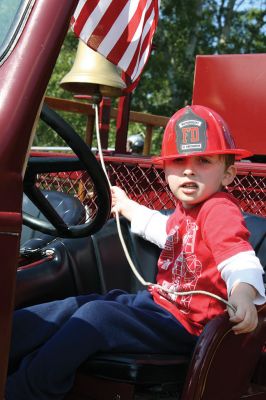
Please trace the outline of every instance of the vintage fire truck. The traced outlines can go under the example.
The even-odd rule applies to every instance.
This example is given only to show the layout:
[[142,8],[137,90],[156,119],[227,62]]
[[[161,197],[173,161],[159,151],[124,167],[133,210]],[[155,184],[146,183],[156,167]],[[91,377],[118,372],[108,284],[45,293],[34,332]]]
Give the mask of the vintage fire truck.
[[[0,239],[1,261],[0,300],[0,398],[3,399],[7,372],[13,310],[24,306],[75,295],[93,292],[103,293],[115,287],[134,292],[142,287],[130,270],[117,233],[116,223],[110,215],[110,192],[107,180],[98,159],[90,150],[95,124],[95,111],[91,103],[78,99],[69,101],[45,97],[45,92],[78,0],[19,0],[0,38],[0,188]],[[258,309],[259,323],[254,332],[237,336],[232,333],[232,326],[226,313],[207,324],[191,358],[176,354],[150,354],[102,353],[89,360],[78,370],[73,388],[65,398],[69,400],[156,399],[211,400],[266,399],[266,307],[261,305]],[[203,104],[216,110],[227,120],[234,133],[237,144],[250,149],[254,154],[250,159],[237,163],[237,177],[227,190],[238,199],[251,234],[250,240],[265,269],[266,263],[266,147],[265,143],[266,121],[266,54],[198,56],[196,60],[193,94],[193,104]],[[124,188],[130,197],[154,209],[174,209],[175,201],[165,182],[162,168],[149,155],[153,127],[166,125],[168,117],[141,114],[131,111],[128,96],[121,96],[118,109],[109,109],[108,117],[116,120],[117,133],[114,151],[104,150],[105,165],[110,181]],[[121,217],[121,229],[131,256],[139,272],[149,281],[154,280],[159,252],[157,248],[131,233],[128,223]],[[62,137],[72,152],[67,154],[30,152],[39,117]],[[143,154],[129,154],[126,148],[128,121],[138,121],[146,127]],[[69,124],[58,114],[58,110],[83,114],[87,119],[86,144]],[[104,149],[108,148],[106,125],[104,121],[106,104],[101,96],[109,93],[101,90],[102,86],[113,88],[107,83],[93,82],[93,89],[97,95],[100,114],[100,133]],[[87,96],[86,85],[77,88],[77,80],[73,85],[76,93]],[[73,89],[71,78],[66,84],[67,89]],[[143,267],[150,264],[149,272]]]

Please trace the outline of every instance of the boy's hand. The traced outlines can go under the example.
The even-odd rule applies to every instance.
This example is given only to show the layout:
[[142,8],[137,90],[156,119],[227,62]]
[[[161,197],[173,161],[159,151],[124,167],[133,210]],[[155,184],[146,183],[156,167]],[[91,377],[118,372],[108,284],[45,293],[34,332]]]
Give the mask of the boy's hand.
[[256,308],[253,302],[256,296],[256,290],[250,285],[246,283],[239,283],[233,288],[230,296],[229,297],[229,301],[236,309],[236,313],[233,312],[231,308],[228,308],[228,312],[231,319],[229,320],[236,324],[232,328],[235,334],[247,333],[253,331],[256,327],[258,323],[258,317]]
[[131,221],[134,213],[137,209],[137,208],[141,207],[138,203],[130,199],[127,195],[125,191],[120,188],[116,186],[112,186],[111,190],[112,200],[112,206],[111,211],[114,212],[118,211],[120,213],[126,218],[130,221]]
[[111,190],[112,202],[112,207],[111,211],[114,212],[117,210],[119,213],[121,210],[122,207],[123,209],[123,204],[128,200],[129,200],[127,195],[124,190],[116,186],[112,186]]

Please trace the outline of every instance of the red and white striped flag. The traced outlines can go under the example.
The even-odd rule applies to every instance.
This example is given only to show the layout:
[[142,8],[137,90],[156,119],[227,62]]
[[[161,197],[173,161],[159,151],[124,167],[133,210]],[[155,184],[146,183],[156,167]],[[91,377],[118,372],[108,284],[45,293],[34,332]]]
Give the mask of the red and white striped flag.
[[144,67],[149,57],[151,50],[152,40],[157,26],[160,0],[80,0],[71,21],[72,28],[75,34],[86,43],[89,47],[98,52],[111,62],[119,67],[130,79],[130,84],[127,82],[127,87],[126,91],[130,92],[135,88],[139,80]]

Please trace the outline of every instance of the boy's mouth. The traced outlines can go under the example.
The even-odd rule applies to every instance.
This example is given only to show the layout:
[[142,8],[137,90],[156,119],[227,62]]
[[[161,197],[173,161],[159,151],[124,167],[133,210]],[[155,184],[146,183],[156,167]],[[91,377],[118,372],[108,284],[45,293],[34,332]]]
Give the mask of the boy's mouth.
[[182,189],[183,194],[188,195],[192,195],[196,193],[198,189],[198,184],[194,182],[184,182],[180,187],[181,191]]
[[189,189],[197,189],[198,187],[197,183],[193,182],[185,182],[187,183],[183,183],[181,186],[182,188]]

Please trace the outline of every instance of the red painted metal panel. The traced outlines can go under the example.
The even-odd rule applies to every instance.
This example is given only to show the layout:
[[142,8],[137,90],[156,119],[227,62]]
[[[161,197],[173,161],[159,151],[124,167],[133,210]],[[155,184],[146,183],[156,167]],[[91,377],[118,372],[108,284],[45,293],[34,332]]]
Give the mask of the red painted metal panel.
[[223,55],[197,56],[196,60],[194,84],[193,97],[193,104],[200,104],[208,106],[218,112],[227,122],[232,132],[238,147],[250,149],[254,154],[261,155],[266,155],[266,142],[265,138],[266,130],[266,54],[246,54],[244,55]]
[[3,396],[6,373],[15,289],[15,281],[21,225],[22,179],[22,171],[34,121],[62,43],[68,28],[70,19],[78,0],[36,0],[26,25],[18,42],[10,55],[0,68],[0,159],[1,163],[0,178],[0,243],[1,265],[0,296],[0,400]]

